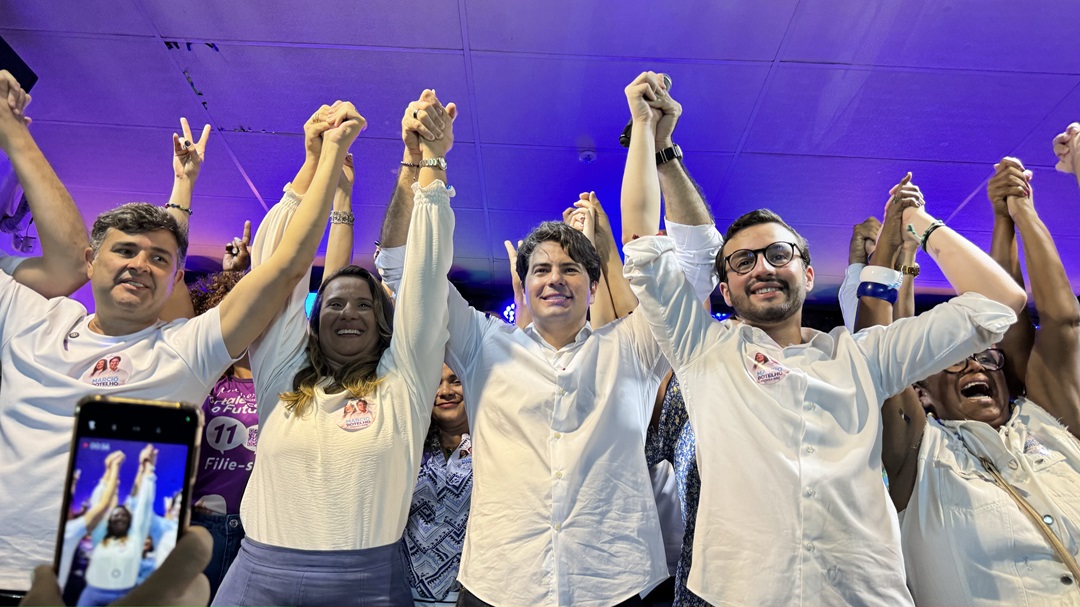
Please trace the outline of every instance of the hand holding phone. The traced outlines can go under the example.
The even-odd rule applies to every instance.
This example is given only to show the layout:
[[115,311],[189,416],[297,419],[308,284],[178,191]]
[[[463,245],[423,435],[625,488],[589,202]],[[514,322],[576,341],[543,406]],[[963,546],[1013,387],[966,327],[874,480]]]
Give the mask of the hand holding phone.
[[164,563],[187,527],[191,493],[201,431],[201,411],[188,405],[90,396],[79,403],[54,567],[65,604],[107,605],[130,593]]

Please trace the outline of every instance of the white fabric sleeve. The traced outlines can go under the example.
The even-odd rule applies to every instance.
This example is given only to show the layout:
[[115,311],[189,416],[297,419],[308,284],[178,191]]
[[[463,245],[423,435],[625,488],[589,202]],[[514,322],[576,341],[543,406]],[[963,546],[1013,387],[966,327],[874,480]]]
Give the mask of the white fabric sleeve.
[[425,188],[413,183],[414,202],[394,317],[394,331],[390,346],[394,370],[404,377],[412,397],[412,406],[419,408],[421,419],[429,419],[441,373],[448,334],[447,323],[448,273],[453,260],[453,239],[455,218],[449,202],[455,192],[438,179]]
[[395,299],[401,282],[406,253],[407,244],[399,247],[385,248],[381,250],[375,262],[378,271],[384,284],[393,292]]
[[30,258],[24,257],[9,255],[1,251],[0,252],[0,270],[2,270],[10,275],[13,275],[16,269],[20,264]]
[[693,285],[696,296],[699,302],[707,300],[719,282],[719,278],[715,270],[715,259],[723,244],[723,239],[714,224],[691,226],[665,221],[667,235],[675,242],[674,254],[686,278]]
[[701,304],[693,288],[685,279],[674,251],[676,245],[669,236],[640,237],[624,246],[626,257],[624,271],[640,304],[635,314],[644,313],[652,331],[664,354],[678,373],[698,357],[707,345],[706,335],[710,331],[724,331],[723,325],[715,322]]
[[162,327],[162,337],[178,354],[181,360],[186,364],[193,374],[203,382],[202,391],[207,394],[221,375],[235,359],[229,353],[222,333],[219,308],[215,307],[203,314],[191,319],[179,319]]
[[18,283],[8,273],[0,272],[0,343],[6,344],[10,337],[16,333],[18,329],[45,317],[50,309],[49,301],[32,289]]
[[[292,379],[306,355],[307,325],[306,302],[310,286],[311,268],[297,284],[283,308],[260,337],[253,342],[248,350],[254,379],[260,424],[265,420],[277,405],[281,393],[292,389]],[[253,241],[251,252],[253,268],[267,261],[279,245],[288,224],[301,200],[287,185],[282,199],[272,208],[260,225]]]
[[858,298],[857,293],[860,282],[861,271],[866,265],[861,263],[853,263],[848,266],[845,272],[845,277],[838,291],[838,300],[841,310],[845,326],[849,332],[854,333],[854,328],[857,314],[858,304]]
[[1012,309],[976,293],[965,293],[915,317],[899,319],[886,327],[874,326],[854,334],[855,344],[864,353],[871,371],[876,373],[876,384],[882,399],[894,395],[913,383],[934,374],[976,352],[982,351],[1001,339],[1006,331],[1017,319]]
[[133,535],[141,543],[149,533],[154,516],[153,504],[156,494],[156,472],[148,472],[143,478],[140,485],[138,494],[134,496],[134,501],[132,507],[132,520],[129,535]]

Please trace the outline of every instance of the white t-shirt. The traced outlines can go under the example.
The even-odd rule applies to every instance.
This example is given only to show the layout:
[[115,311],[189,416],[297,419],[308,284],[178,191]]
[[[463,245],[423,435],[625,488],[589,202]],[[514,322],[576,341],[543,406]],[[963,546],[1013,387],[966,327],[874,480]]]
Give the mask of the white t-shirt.
[[[52,560],[76,401],[88,394],[104,394],[134,398],[202,402],[220,375],[232,362],[222,337],[217,309],[189,321],[160,322],[139,332],[122,336],[106,336],[90,331],[87,324],[92,317],[78,301],[63,297],[47,300],[0,271],[0,378],[3,388],[0,398],[0,524],[5,540],[0,546],[0,588],[27,589],[31,567]],[[106,366],[113,357],[121,357],[119,368],[131,370],[123,383],[96,386],[81,378],[105,359]]]

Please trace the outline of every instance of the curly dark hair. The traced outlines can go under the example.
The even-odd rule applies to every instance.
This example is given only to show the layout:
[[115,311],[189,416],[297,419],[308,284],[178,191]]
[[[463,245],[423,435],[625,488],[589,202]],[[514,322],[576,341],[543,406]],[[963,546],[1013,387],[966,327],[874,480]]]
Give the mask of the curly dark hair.
[[196,316],[200,315],[217,306],[239,281],[244,276],[244,272],[230,271],[211,274],[201,278],[189,286],[189,291]]

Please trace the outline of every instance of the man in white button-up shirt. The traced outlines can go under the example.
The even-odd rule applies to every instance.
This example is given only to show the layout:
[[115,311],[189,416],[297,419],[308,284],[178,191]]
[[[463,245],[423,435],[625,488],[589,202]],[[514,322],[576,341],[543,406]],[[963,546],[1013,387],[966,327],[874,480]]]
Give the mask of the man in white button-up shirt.
[[[1025,294],[984,254],[949,228],[935,229],[928,250],[961,296],[918,317],[852,335],[842,327],[827,334],[801,327],[802,304],[815,278],[805,240],[772,212],[755,210],[733,223],[717,261],[723,296],[740,318],[719,323],[710,318],[683,283],[666,237],[643,238],[625,246],[627,275],[662,349],[676,370],[697,438],[701,488],[689,589],[713,604],[764,605],[912,605],[906,586],[896,517],[881,479],[881,403],[905,386],[993,343],[1013,321]],[[906,210],[903,222],[923,234],[933,220],[920,207]],[[970,292],[977,286],[987,297]]]
[[[600,274],[600,258],[585,236],[563,223],[547,222],[532,232],[520,247],[517,268],[533,323],[523,330],[473,310],[453,287],[448,302],[450,320],[447,364],[458,372],[463,384],[474,443],[474,489],[459,578],[463,587],[459,604],[608,606],[636,599],[669,575],[650,477],[644,458],[644,437],[661,380],[668,368],[642,314],[632,314],[593,331],[585,316]],[[667,230],[682,246],[682,267],[697,279],[695,300],[707,296],[713,287],[708,269],[721,238],[683,168],[679,188],[668,197]],[[387,215],[377,265],[390,286],[400,272],[404,225],[408,224],[407,190],[414,169],[404,166]],[[421,101],[407,112],[403,125],[407,164],[415,124],[433,107]]]

